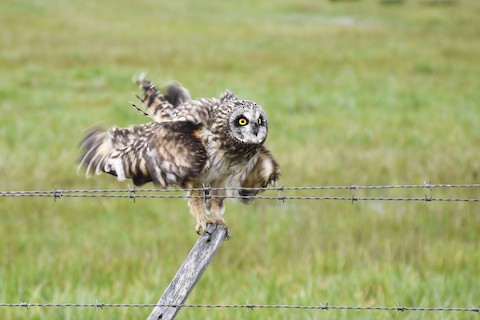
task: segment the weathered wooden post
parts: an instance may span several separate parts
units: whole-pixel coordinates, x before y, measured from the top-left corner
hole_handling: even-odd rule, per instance
[[[179,305],[183,304],[197,282],[200,278],[214,256],[217,250],[226,238],[227,232],[222,226],[208,224],[205,232],[201,235],[176,274],[153,310],[147,320],[169,320],[174,318],[180,309]]]

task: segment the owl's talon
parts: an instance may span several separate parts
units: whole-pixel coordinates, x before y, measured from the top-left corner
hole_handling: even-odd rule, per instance
[[[222,218],[219,219],[213,218],[206,220],[206,224],[214,224],[214,225],[223,227],[225,230],[225,240],[229,240],[231,237],[228,226]]]
[[[195,230],[198,235],[199,235],[203,234],[206,230],[206,226],[207,226],[206,220],[202,220],[196,224]]]

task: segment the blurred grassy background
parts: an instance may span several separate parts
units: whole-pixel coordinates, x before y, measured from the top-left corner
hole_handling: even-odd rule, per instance
[[[157,85],[174,78],[189,88],[193,97],[217,97],[226,88],[265,107],[271,129],[266,145],[277,156],[282,168],[281,185],[419,184],[424,183],[478,183],[480,128],[480,4],[476,1],[329,1],[170,1],[77,1],[5,0],[0,3],[0,187],[1,191],[106,188],[128,187],[107,175],[88,180],[76,175],[77,144],[87,127],[100,121],[121,126],[147,121],[127,103],[138,91],[131,78],[144,70]],[[226,215],[233,237],[224,244],[189,298],[188,303],[239,304],[303,304],[437,306],[467,307],[478,306],[480,258],[478,249],[480,216],[477,204],[452,203],[296,202],[277,203],[259,200],[249,207],[229,202]],[[197,238],[184,200],[143,200],[87,199],[0,198],[0,302],[57,302],[156,303]],[[337,319],[383,319],[392,318],[471,319],[472,314],[267,310],[184,309],[177,319],[313,319],[329,317]],[[28,310],[1,308],[2,319],[116,319],[147,318],[150,309],[114,309],[32,308]],[[477,190],[434,190],[432,196],[478,197]],[[412,196],[412,190],[389,192],[359,192],[356,196]]]

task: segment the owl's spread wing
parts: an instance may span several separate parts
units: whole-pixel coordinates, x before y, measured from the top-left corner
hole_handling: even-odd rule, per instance
[[[268,150],[262,145],[259,150],[259,156],[257,162],[253,168],[247,176],[245,180],[242,184],[242,188],[264,188],[275,183],[279,179],[280,175],[279,165],[269,150]],[[242,202],[247,203],[253,200],[253,197],[262,191],[256,190],[241,189],[239,192]]]
[[[139,186],[151,181],[156,185],[163,187],[174,185],[186,186],[190,180],[195,178],[204,168],[208,161],[207,153],[204,145],[197,135],[202,126],[189,122],[172,121],[160,123],[156,122],[150,124],[130,127],[125,129],[113,128],[106,132],[95,129],[84,137],[81,147],[80,165],[86,166],[86,175],[90,176],[94,173],[99,174],[103,172],[117,176],[119,180],[132,179],[135,185]]]
[[[137,81],[143,92],[143,98],[138,97],[143,102],[146,113],[149,116],[155,121],[160,122],[173,120],[176,107],[185,102],[191,100],[191,96],[187,89],[176,82],[171,82],[166,85],[165,86],[163,95],[150,80],[144,75],[140,75]]]
[[[196,100],[192,100],[190,94],[186,88],[176,82],[171,82],[166,85],[164,89],[165,94],[162,94],[150,80],[141,74],[137,82],[144,93],[143,98],[140,98],[143,103],[147,115],[157,122],[174,121],[188,121],[197,124],[207,124],[213,111],[217,106],[220,101],[216,99],[207,99],[203,98]]]

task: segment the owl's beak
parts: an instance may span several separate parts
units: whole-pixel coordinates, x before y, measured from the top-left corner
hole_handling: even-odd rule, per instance
[[[253,124],[252,131],[255,136],[258,134],[259,130],[259,125],[257,124]]]

